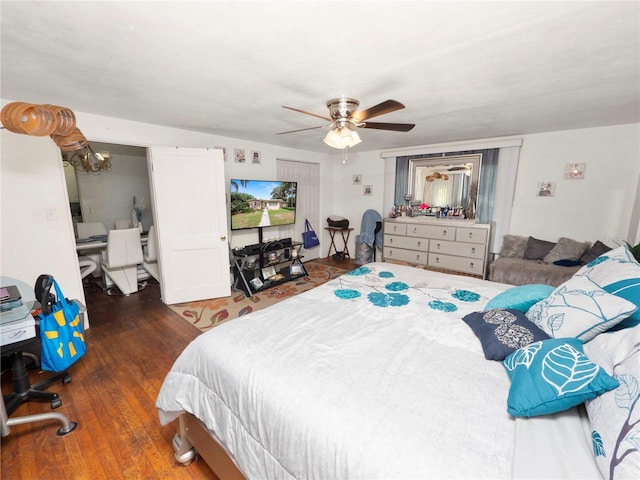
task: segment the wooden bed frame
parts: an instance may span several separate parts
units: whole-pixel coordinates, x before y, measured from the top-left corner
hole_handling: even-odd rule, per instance
[[[173,442],[176,460],[181,464],[185,466],[191,463],[198,453],[215,474],[221,480],[245,480],[244,476],[224,448],[211,435],[203,423],[199,421],[196,417],[188,413],[183,413],[179,418],[178,431],[174,437]]]

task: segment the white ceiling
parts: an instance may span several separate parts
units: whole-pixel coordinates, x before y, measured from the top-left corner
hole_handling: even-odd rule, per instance
[[[352,1],[328,2],[112,2],[11,2],[1,1],[1,94],[4,99],[66,106],[74,110],[320,152],[337,152],[323,143],[325,128],[283,135],[278,132],[323,125],[323,120],[281,108],[282,104],[326,116],[325,101],[343,95],[359,98],[363,109],[391,98],[406,104],[406,109],[374,119],[381,122],[416,123],[416,127],[408,133],[360,129],[362,143],[354,148],[356,152],[473,139],[640,122],[640,2],[513,2],[375,2]]]

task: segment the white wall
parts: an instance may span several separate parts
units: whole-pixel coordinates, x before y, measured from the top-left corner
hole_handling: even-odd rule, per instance
[[[40,274],[51,274],[58,282],[65,296],[85,302],[80,276],[66,188],[60,150],[49,137],[35,137],[15,134],[3,129],[0,133],[1,147],[0,170],[1,213],[0,274],[19,279],[32,286]]]
[[[556,132],[524,136],[518,169],[515,198],[512,213],[510,233],[520,235],[530,235],[542,239],[554,241],[563,236],[578,240],[594,242],[598,240],[611,244],[613,239],[624,239],[632,243],[637,243],[637,224],[634,230],[631,225],[633,208],[637,200],[638,178],[640,174],[640,124],[626,125]],[[569,163],[586,163],[585,179],[581,180],[564,180],[565,165]],[[556,197],[537,197],[537,184],[541,181],[556,181]]]

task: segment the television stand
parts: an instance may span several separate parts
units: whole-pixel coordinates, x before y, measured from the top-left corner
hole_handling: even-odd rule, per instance
[[[298,253],[302,246],[302,242],[292,242],[291,238],[249,245],[241,249],[232,249],[234,280],[233,288],[244,292],[247,297],[252,297],[254,294],[280,284],[295,280],[308,274]]]

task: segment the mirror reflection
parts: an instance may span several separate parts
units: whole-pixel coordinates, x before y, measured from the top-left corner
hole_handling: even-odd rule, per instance
[[[415,159],[410,161],[409,190],[411,197],[410,206],[412,215],[443,216],[452,216],[464,218],[475,218],[481,154],[433,158]]]

